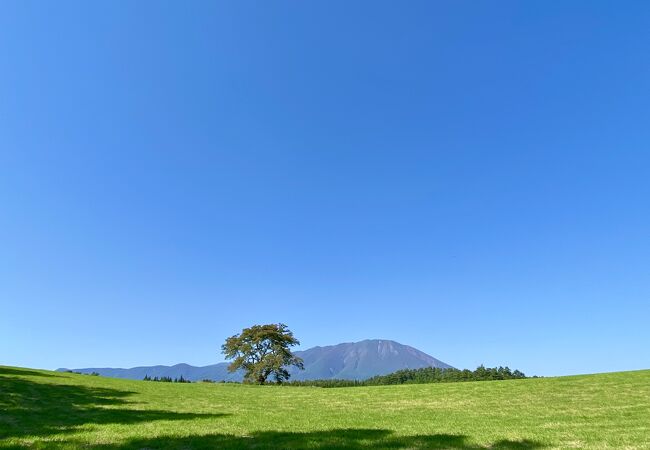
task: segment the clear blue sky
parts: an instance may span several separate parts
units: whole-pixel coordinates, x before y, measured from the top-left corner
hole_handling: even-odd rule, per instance
[[[189,363],[199,365],[222,361],[218,348],[226,337],[253,323],[286,322],[306,347],[373,338],[393,339],[416,347],[455,366],[504,365],[542,375],[650,368],[650,3],[646,1],[418,1],[46,2],[15,0],[0,4],[0,364],[47,368]]]

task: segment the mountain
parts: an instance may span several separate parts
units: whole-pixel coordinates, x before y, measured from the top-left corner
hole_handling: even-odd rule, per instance
[[[182,363],[171,366],[158,365],[154,366],[141,366],[127,369],[123,368],[90,368],[74,369],[71,371],[88,374],[95,372],[107,377],[118,378],[142,380],[147,374],[151,377],[166,377],[177,378],[181,376],[191,381],[198,381],[206,379],[217,381],[242,381],[242,374],[238,372],[233,373],[229,373],[227,369],[229,363],[221,363],[200,367],[194,366],[187,364]],[[56,371],[68,371],[69,369],[61,368]]]
[[[377,375],[382,375],[394,372],[401,369],[412,369],[426,367],[450,368],[450,366],[412,347],[388,340],[365,340],[357,343],[344,343],[332,346],[315,347],[295,354],[304,360],[305,371],[301,371],[296,369],[292,370],[292,379],[300,380],[317,379],[365,379]]]
[[[325,379],[366,379],[376,375],[383,375],[402,369],[412,369],[426,367],[451,368],[451,366],[430,356],[412,347],[389,340],[365,340],[360,342],[321,347],[314,347],[304,351],[298,351],[294,353],[303,359],[305,370],[291,369],[291,379],[296,380]],[[218,381],[242,381],[242,372],[229,373],[227,369],[228,363],[219,363],[202,367],[198,367],[185,364],[178,364],[171,366],[146,366],[127,369],[117,368],[94,368],[74,369],[75,372],[88,373],[96,372],[103,376],[118,378],[141,379],[146,375],[153,377],[165,377],[177,378],[181,376],[192,381],[207,379]],[[63,371],[69,369],[57,369]]]

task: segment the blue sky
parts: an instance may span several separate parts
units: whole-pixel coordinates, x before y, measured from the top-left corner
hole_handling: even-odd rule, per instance
[[[495,2],[472,1],[354,2],[33,2],[20,0],[0,4],[0,364],[45,368],[191,363],[199,366],[223,360],[218,349],[225,338],[254,323],[286,322],[306,347],[373,338],[393,339],[418,348],[454,366],[505,365],[533,374],[548,375],[650,368],[650,40],[650,3],[645,1]]]

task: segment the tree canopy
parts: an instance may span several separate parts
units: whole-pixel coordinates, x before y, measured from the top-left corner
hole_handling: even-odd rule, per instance
[[[245,329],[239,334],[229,337],[222,346],[222,351],[227,359],[233,360],[227,369],[231,372],[241,369],[245,371],[244,382],[264,384],[271,375],[278,384],[289,379],[290,375],[287,369],[292,365],[304,369],[302,359],[293,355],[290,348],[300,344],[285,324],[276,324],[256,325]]]

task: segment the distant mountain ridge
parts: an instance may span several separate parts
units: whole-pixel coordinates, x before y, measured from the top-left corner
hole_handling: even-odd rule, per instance
[[[414,369],[426,367],[450,368],[453,367],[415,348],[389,340],[365,340],[358,342],[311,348],[304,351],[296,351],[295,354],[303,359],[305,370],[291,369],[291,380],[336,379],[355,379],[362,380],[378,375],[383,375],[403,369]],[[147,375],[151,377],[166,377],[177,378],[181,376],[191,381],[198,381],[206,379],[217,381],[240,381],[244,378],[242,372],[229,373],[227,369],[228,363],[224,362],[201,367],[184,364],[134,367],[129,369],[117,368],[94,368],[72,369],[76,372],[87,373],[95,372],[108,377],[132,379],[142,379]],[[69,369],[58,369],[58,371],[64,371]]]

